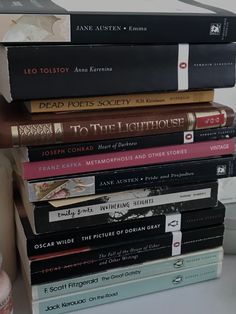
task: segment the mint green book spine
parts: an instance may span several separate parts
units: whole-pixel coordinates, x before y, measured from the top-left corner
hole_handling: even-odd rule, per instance
[[[219,262],[223,260],[223,251],[222,247],[214,249],[201,251],[197,252],[151,262],[144,263],[140,265],[136,265],[115,269],[108,271],[75,278],[71,278],[67,280],[62,280],[45,284],[37,285],[31,287],[32,300],[39,300],[59,296],[62,294],[69,294],[82,291],[115,284],[124,282],[130,280],[135,280],[151,276],[175,271],[179,269],[186,269]]]
[[[56,314],[69,313],[90,307],[118,301],[143,295],[192,284],[214,279],[220,276],[222,267],[222,263],[218,263],[216,264],[210,264],[199,267],[187,269],[155,276],[149,277],[108,286],[67,295],[63,295],[53,298],[32,302],[32,306],[33,314],[44,314],[49,313]]]

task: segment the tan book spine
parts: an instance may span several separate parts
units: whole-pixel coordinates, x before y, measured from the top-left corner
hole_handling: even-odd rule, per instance
[[[207,90],[205,91],[191,91],[177,92],[155,93],[135,94],[125,95],[107,96],[83,98],[54,99],[38,100],[33,100],[25,102],[26,108],[32,113],[54,112],[73,111],[83,111],[105,109],[130,108],[131,107],[146,107],[162,105],[180,104],[195,103],[205,102],[209,102],[213,101],[214,94],[214,90]]]

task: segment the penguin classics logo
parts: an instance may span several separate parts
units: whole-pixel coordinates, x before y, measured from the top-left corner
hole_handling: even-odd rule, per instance
[[[180,61],[179,66],[181,69],[186,69],[188,65],[186,62],[181,62]]]
[[[179,225],[179,221],[178,220],[175,220],[171,221],[169,224],[168,222],[168,227],[175,227]]]
[[[181,259],[177,260],[174,264],[174,268],[182,268],[184,265],[184,261]]]
[[[172,283],[175,285],[182,283],[180,282],[183,282],[183,276],[180,275],[176,277],[172,280]]]
[[[184,143],[193,143],[194,141],[194,135],[193,131],[187,131],[185,132],[184,133]]]
[[[221,33],[221,27],[222,27],[221,23],[212,23],[210,26],[210,35],[215,36],[219,36]]]

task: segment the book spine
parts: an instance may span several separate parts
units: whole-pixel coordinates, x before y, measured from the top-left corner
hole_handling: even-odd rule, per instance
[[[234,16],[227,14],[224,16],[195,16],[191,14],[189,16],[173,15],[169,16],[165,15],[139,14],[131,14],[133,15],[125,14],[89,14],[83,15],[73,14],[71,17],[71,40],[75,43],[91,44],[96,43],[109,43],[116,44],[120,43],[131,44],[143,43],[147,44],[158,43],[173,43],[180,42],[184,43],[188,42],[197,43],[201,42],[204,43],[231,42],[235,41],[235,28],[236,24]],[[217,32],[213,32],[212,28],[217,25],[221,28]],[[114,25],[111,32],[107,27],[107,25]],[[91,26],[88,30],[83,26],[89,25]],[[104,29],[104,31],[96,31],[97,28]],[[158,31],[156,30],[163,30],[163,32]]]
[[[79,98],[57,99],[33,100],[25,102],[26,107],[31,113],[50,112],[75,111],[83,111],[111,109],[119,108],[142,107],[147,107],[160,105],[181,104],[190,103],[209,102],[213,101],[214,91],[212,90],[205,91],[193,91],[161,93],[151,93],[135,94],[125,95],[107,96],[95,97],[85,98],[87,97]]]
[[[117,115],[104,117],[100,119],[94,117],[82,119],[78,124],[77,119],[70,118],[70,122],[59,122],[53,123],[47,120],[44,123],[11,125],[9,131],[3,130],[6,137],[1,146],[6,147],[12,146],[16,147],[21,146],[27,146],[49,144],[79,142],[123,138],[157,134],[162,134],[201,129],[214,128],[233,125],[234,111],[228,107],[223,107],[218,109],[209,108],[209,112],[205,107],[195,107],[188,111],[182,110],[163,112],[140,112],[136,115],[130,115],[131,111],[127,111],[127,115],[119,116]]]
[[[165,273],[173,273],[178,270],[184,270],[190,268],[199,267],[207,264],[218,263],[222,261],[223,257],[223,249],[220,247],[215,249],[202,251],[198,252],[156,261],[144,263],[139,265],[133,265],[120,269],[116,269],[80,277],[77,277],[60,281],[31,286],[31,290],[32,300],[41,300],[54,297],[59,296],[63,293],[64,295],[107,286],[124,282],[128,280],[134,280],[141,279],[146,277],[159,275]]]
[[[220,8],[208,7],[212,14],[194,14],[194,12],[187,14],[140,13],[129,14],[129,13],[118,14],[114,12],[103,13],[99,12],[95,13],[75,13],[67,14],[67,11],[58,9],[49,11],[55,17],[61,20],[54,36],[42,36],[23,34],[19,39],[18,32],[12,32],[10,26],[14,20],[20,18],[22,11],[13,10],[15,14],[1,14],[0,17],[3,20],[0,41],[6,43],[20,43],[29,42],[37,44],[42,43],[60,43],[87,44],[142,44],[187,42],[198,43],[218,43],[233,42],[236,38],[235,29],[236,25],[235,18],[232,12],[225,10],[218,15],[214,13]],[[36,8],[33,8],[29,18],[37,23],[38,15],[34,14]],[[43,12],[37,10],[41,16],[44,16]],[[25,14],[30,13],[26,11]]]
[[[221,225],[216,227],[204,228],[182,232],[178,231],[157,236],[138,241],[121,243],[121,244],[111,247],[90,248],[86,247],[77,251],[73,251],[68,255],[61,255],[40,260],[34,260],[30,262],[30,268],[31,284],[37,284],[76,276],[89,274],[111,269],[145,262],[167,257],[174,256],[217,247],[222,245],[224,227]]]
[[[125,168],[155,164],[180,161],[197,158],[212,157],[216,156],[233,154],[235,147],[234,139],[226,139],[228,140],[208,141],[210,142],[195,143],[187,145],[178,145],[150,148],[124,152],[110,153],[97,155],[76,157],[67,158],[63,159],[34,162],[27,162],[23,163],[23,178],[28,180],[79,173],[84,173],[96,171],[102,171],[112,169]]]
[[[131,189],[162,185],[179,185],[188,184],[194,182],[208,182],[215,181],[220,178],[232,177],[236,175],[236,160],[233,155],[228,157],[214,158],[188,161],[144,167],[140,167],[93,173],[86,175],[66,177],[61,177],[44,180],[32,181],[25,182],[30,202],[36,202],[45,200],[60,199],[71,197],[78,197],[82,196],[122,191]]]
[[[138,107],[131,110],[117,110],[115,115],[111,115],[106,111],[98,116],[94,111],[91,115],[84,114],[82,118],[70,114],[62,115],[49,114],[44,120],[42,124],[40,120],[35,123],[26,124],[22,123],[5,124],[5,127],[1,129],[3,140],[0,147],[19,146],[31,146],[55,143],[67,143],[100,140],[141,136],[147,135],[173,133],[182,131],[200,129],[214,128],[233,125],[234,113],[232,108],[222,105],[210,106],[208,102],[205,106],[193,105],[188,107],[188,112],[184,104],[181,111],[178,106],[169,108],[168,106],[157,107],[151,112]],[[51,123],[53,119],[56,123]]]
[[[130,138],[88,142],[62,144],[43,146],[33,146],[27,147],[26,151],[27,157],[29,162],[54,159],[75,157],[80,156],[97,154],[141,149],[160,146],[175,145],[185,144],[197,142],[225,139],[236,137],[236,126],[228,127],[197,130],[192,131],[178,132],[167,134],[151,135],[143,137],[134,137]]]
[[[176,213],[164,215],[154,216],[150,218],[140,219],[131,221],[125,221],[121,223],[101,225],[97,227],[83,229],[81,230],[71,230],[61,236],[61,234],[43,233],[35,239],[27,239],[28,255],[32,259],[41,256],[65,250],[77,249],[80,247],[91,245],[109,245],[111,240],[114,244],[123,241],[132,241],[136,239],[144,239],[142,238],[153,236],[167,232],[194,229],[201,227],[220,224],[224,222],[225,211],[224,208],[213,208],[211,209],[199,210],[189,213]],[[53,232],[57,230],[51,229],[46,230],[49,232]],[[49,225],[53,228],[53,223]],[[40,231],[42,232],[42,227]]]
[[[151,45],[117,45],[77,46],[73,45],[47,46],[35,46],[7,47],[7,61],[9,65],[10,93],[4,89],[2,93],[9,100],[46,99],[57,97],[62,98],[86,96],[126,94],[135,93],[200,89],[212,89],[218,87],[235,86],[235,46],[232,42],[228,44],[202,45],[190,45],[186,44],[172,45],[161,45],[157,46]]]
[[[188,189],[178,192],[172,192],[158,195],[159,190],[158,188],[155,196],[152,190],[152,196],[148,197],[139,197],[131,199],[122,199],[122,193],[120,196],[120,201],[108,202],[108,203],[71,206],[65,206],[62,208],[54,208],[49,205],[41,206],[36,205],[33,209],[35,232],[38,233],[52,232],[74,228],[82,228],[90,226],[102,226],[103,230],[117,231],[121,238],[124,234],[119,234],[119,230],[123,229],[126,225],[120,226],[114,225],[111,229],[107,224],[122,222],[123,224],[131,219],[136,219],[130,224],[134,227],[144,227],[145,223],[137,221],[141,218],[152,216],[153,220],[157,225],[162,223],[163,225],[159,227],[161,233],[165,232],[165,219],[163,214],[173,214],[190,210],[194,210],[216,206],[217,202],[217,186],[203,188]],[[175,217],[168,216],[168,220],[176,220],[177,226],[180,229],[180,223],[181,215]],[[160,219],[154,216],[161,215]],[[174,231],[174,229],[169,228],[169,231]],[[90,230],[87,233],[91,235]],[[154,231],[150,229],[148,232]],[[92,240],[96,241],[96,237]],[[146,224],[151,223],[147,221]],[[84,237],[84,239],[90,240]]]
[[[84,309],[90,307],[126,299],[173,288],[175,288],[201,282],[217,278],[220,276],[222,268],[222,263],[217,263],[180,271],[155,276],[151,276],[143,279],[130,281],[123,283],[97,289],[90,291],[86,291],[69,295],[66,295],[55,298],[47,299],[40,301],[36,301],[32,302],[32,306],[33,314],[42,314],[47,313],[60,314]]]

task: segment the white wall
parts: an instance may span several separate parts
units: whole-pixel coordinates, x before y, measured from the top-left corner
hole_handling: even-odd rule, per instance
[[[236,86],[232,88],[218,89],[215,90],[215,101],[221,103],[225,105],[229,105],[230,106],[236,111]]]
[[[229,203],[236,202],[236,177],[232,177],[234,178],[228,178],[219,180],[219,192],[218,196],[220,201],[221,200],[224,204]],[[230,88],[215,90],[215,101],[219,102],[223,104],[231,106],[234,110],[235,112],[236,110],[236,87],[232,88]],[[227,211],[226,214],[227,216]]]

